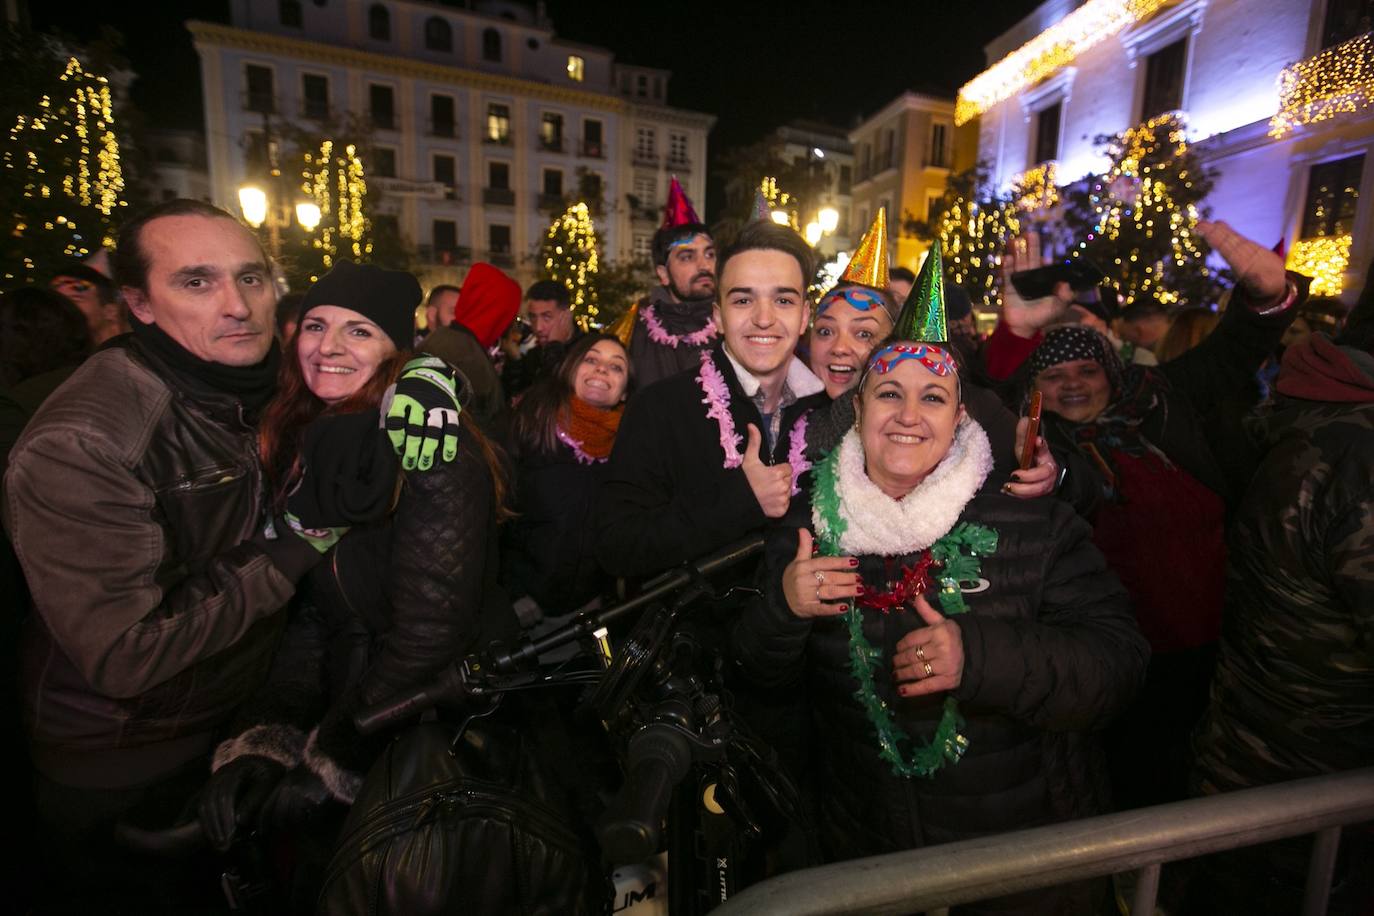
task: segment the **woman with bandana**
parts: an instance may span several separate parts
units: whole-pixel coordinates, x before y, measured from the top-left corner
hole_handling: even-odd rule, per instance
[[[1226,502],[1248,483],[1248,474],[1227,473],[1224,468],[1245,465],[1234,427],[1205,419],[1212,404],[1254,405],[1254,375],[1291,320],[1305,279],[1286,274],[1279,256],[1218,223],[1198,227],[1240,278],[1219,327],[1195,348],[1158,367],[1124,366],[1107,340],[1091,329],[1073,326],[1050,331],[1028,361],[1029,377],[1044,399],[1046,437],[1053,443],[1087,456],[1091,473],[1079,475],[1077,504],[1093,506],[1085,515],[1093,526],[1093,539],[1131,595],[1138,620],[1154,651],[1145,691],[1110,736],[1109,751],[1118,803],[1124,808],[1185,798],[1189,733],[1205,705],[1223,606]]]
[[[927,283],[923,310],[909,298],[892,340],[873,351],[853,395],[855,422],[836,448],[814,470],[767,541],[763,596],[742,615],[733,635],[737,661],[747,677],[774,687],[806,678],[821,842],[827,860],[849,859],[975,837],[1092,814],[1101,810],[1085,731],[1102,725],[1132,698],[1144,670],[1149,649],[1131,618],[1126,594],[1092,545],[1088,526],[1060,499],[1013,499],[997,486],[988,436],[963,406],[959,369],[946,344],[941,286]],[[1099,885],[1079,885],[989,902],[995,912],[1092,912]]]

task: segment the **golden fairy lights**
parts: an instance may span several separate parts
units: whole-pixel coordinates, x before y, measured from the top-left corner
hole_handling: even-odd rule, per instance
[[[566,211],[549,226],[543,248],[544,262],[544,274],[550,279],[565,285],[571,293],[571,307],[580,327],[586,331],[595,324],[599,312],[596,285],[598,269],[597,239],[594,224],[586,202],[578,202],[568,207]]]
[[[1292,245],[1287,257],[1287,268],[1312,278],[1311,294],[1323,296],[1337,296],[1343,289],[1343,276],[1348,264],[1352,241],[1352,235],[1339,235],[1299,240]]]
[[[1078,8],[963,86],[959,92],[955,108],[955,124],[961,125],[1067,65],[1098,43],[1170,4],[1174,0],[1088,0]]]
[[[31,115],[19,115],[10,129],[3,159],[4,169],[20,171],[23,197],[37,201],[67,201],[73,212],[31,221],[17,220],[12,233],[18,238],[35,231],[60,231],[67,234],[61,255],[81,259],[103,244],[110,243],[108,218],[121,206],[124,184],[110,88],[106,78],[88,72],[77,58],[68,58],[61,76],[62,94],[56,98],[44,94],[37,102],[37,111]]]
[[[341,254],[359,261],[366,260],[372,249],[364,207],[367,189],[364,167],[355,145],[348,144],[337,154],[333,140],[324,140],[318,153],[305,152],[302,188],[320,209],[319,232],[312,237],[312,245],[321,251],[323,267],[327,271]]]
[[[1020,232],[1020,221],[1010,205],[1001,201],[984,204],[960,196],[947,206],[938,219],[936,229],[941,245],[946,278],[967,291],[976,304],[1000,308],[1003,302],[997,280],[1000,257],[1008,239]]]
[[[1012,196],[1018,210],[1029,213],[1054,207],[1060,200],[1058,187],[1056,162],[1048,162],[1025,171],[1015,178],[1013,182]]]
[[[1136,251],[1104,267],[1120,280],[1123,300],[1128,303],[1145,294],[1167,303],[1178,300],[1177,294],[1159,284],[1168,271],[1170,261],[1178,268],[1205,261],[1197,242],[1196,227],[1200,215],[1192,202],[1181,206],[1172,198],[1170,180],[1182,181],[1184,188],[1193,186],[1187,167],[1178,167],[1188,152],[1183,121],[1172,113],[1154,118],[1123,133],[1113,142],[1113,164],[1104,176],[1094,181],[1091,201],[1099,216],[1092,232],[1114,241],[1128,225],[1135,237],[1146,244],[1157,238],[1169,241],[1167,255],[1145,264]],[[1092,239],[1092,233],[1073,254],[1077,257]]]
[[[799,232],[798,208],[799,202],[797,198],[779,189],[775,178],[770,176],[762,179],[759,188],[773,215],[774,221],[782,225],[786,225]]]
[[[1314,56],[1285,68],[1279,75],[1280,108],[1270,121],[1270,136],[1278,138],[1300,125],[1318,122],[1363,110],[1374,104],[1374,31],[1326,49]]]

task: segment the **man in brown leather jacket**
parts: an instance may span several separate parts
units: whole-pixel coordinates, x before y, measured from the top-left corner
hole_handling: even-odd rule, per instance
[[[295,582],[320,559],[322,546],[294,533],[264,534],[255,416],[273,393],[280,356],[273,343],[274,292],[266,257],[254,237],[227,213],[202,203],[174,200],[124,225],[115,268],[134,319],[134,331],[95,354],[41,407],[12,452],[5,481],[4,520],[32,591],[33,606],[21,648],[21,692],[36,780],[39,861],[54,873],[40,885],[42,911],[114,912],[129,904],[148,913],[184,896],[176,883],[202,879],[195,869],[140,860],[111,845],[113,823],[134,812],[164,807],[167,821],[208,773],[207,757],[232,709],[264,678]],[[212,882],[195,890],[214,895]]]

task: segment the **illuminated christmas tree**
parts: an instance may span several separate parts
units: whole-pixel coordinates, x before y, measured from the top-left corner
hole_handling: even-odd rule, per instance
[[[947,181],[937,216],[927,223],[907,217],[903,222],[903,229],[926,241],[938,239],[941,243],[945,281],[964,288],[977,308],[992,311],[1001,307],[1000,259],[1009,239],[1021,230],[1018,215],[1011,201],[991,192],[986,173],[981,167],[951,175]]]
[[[355,143],[342,144],[326,138],[317,149],[303,153],[302,189],[307,199],[319,206],[320,224],[305,237],[308,252],[301,266],[310,265],[311,282],[341,258],[361,263],[369,261],[373,247],[370,235],[371,223],[367,214],[367,184],[363,162]]]
[[[540,278],[554,280],[566,286],[570,292],[572,312],[580,327],[586,330],[600,323],[598,300],[598,255],[595,229],[586,203],[578,202],[568,207],[549,227],[539,253]]]
[[[40,48],[12,55],[8,47],[5,57],[12,67],[21,63],[29,72],[16,77],[16,69],[7,68],[7,79],[19,78],[32,94],[31,108],[12,115],[7,134],[0,138],[0,162],[4,165],[2,198],[10,226],[3,236],[4,280],[39,279],[67,261],[89,257],[103,246],[110,246],[124,189],[111,90],[106,78],[88,71],[77,58],[56,59]]]
[[[1088,258],[1102,268],[1119,288],[1124,304],[1139,298],[1154,298],[1167,305],[1202,305],[1214,300],[1219,277],[1205,265],[1209,248],[1196,233],[1197,222],[1207,214],[1198,206],[1211,188],[1212,178],[1186,142],[1184,125],[1176,115],[1166,113],[1118,135],[1097,137],[1099,145],[1105,145],[1111,164],[1105,175],[1089,177],[1066,194],[1065,224],[1076,242],[1071,248],[1071,255]]]

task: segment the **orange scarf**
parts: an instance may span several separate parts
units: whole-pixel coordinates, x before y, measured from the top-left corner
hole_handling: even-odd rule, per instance
[[[610,454],[624,409],[623,402],[608,410],[594,406],[574,395],[570,398],[565,433],[581,445],[582,451],[594,458],[605,459]]]

